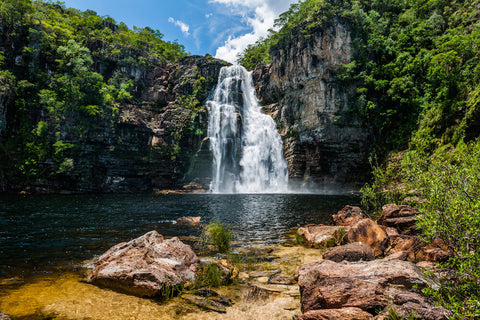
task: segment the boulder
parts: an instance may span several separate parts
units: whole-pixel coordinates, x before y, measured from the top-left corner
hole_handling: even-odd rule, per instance
[[[390,300],[389,296],[393,287],[396,291],[405,290],[411,290],[414,286],[420,290],[427,286],[437,289],[437,285],[432,281],[426,278],[422,270],[412,263],[398,260],[376,260],[365,262],[346,262],[338,263],[327,260],[323,260],[301,265],[296,274],[297,281],[300,287],[302,312],[323,309],[336,309],[350,307],[356,307],[368,312],[385,308]]]
[[[323,254],[323,259],[325,259],[337,262],[346,261],[361,261],[359,260],[367,261],[374,260],[375,258],[374,252],[371,247],[359,242],[355,242],[357,243],[353,243],[336,247],[328,251]]]
[[[182,243],[177,237],[166,240],[156,231],[152,231],[129,242],[121,243],[111,248],[97,259],[94,263],[94,269],[87,277],[88,282],[100,286],[142,297],[162,297],[174,294],[177,288],[188,284],[195,279],[200,261],[189,245]]]
[[[341,210],[336,214],[332,216],[332,222],[334,225],[341,226],[348,226],[353,224],[363,219],[363,215],[361,211],[360,207],[352,206],[347,205]]]
[[[347,229],[345,227],[337,226],[330,226],[310,224],[303,227],[300,227],[297,231],[297,233],[300,238],[300,242],[304,245],[308,247],[313,247],[318,248],[325,247],[329,247],[333,246],[340,240]]]
[[[201,217],[181,217],[176,220],[176,223],[180,225],[196,226],[200,225]]]
[[[442,307],[438,307],[431,301],[417,293],[411,292],[398,292],[393,297],[393,305],[389,305],[382,314],[386,314],[393,309],[399,318],[408,319],[413,315],[415,319],[430,320],[446,320],[451,314],[449,311]]]
[[[305,313],[296,319],[299,320],[335,320],[339,319],[346,320],[368,320],[372,318],[373,315],[358,308],[349,307],[349,308],[334,309],[316,310],[312,310]]]
[[[372,247],[376,256],[383,254],[382,243],[387,237],[386,233],[377,223],[370,219],[363,219],[350,227],[343,240],[343,242],[349,243],[360,242],[368,245]]]
[[[378,223],[386,226],[399,228],[402,229],[408,228],[414,225],[416,217],[420,213],[417,209],[412,207],[408,205],[404,205],[386,204],[382,209],[382,214],[378,221]]]
[[[400,252],[404,251],[413,253],[419,249],[422,243],[418,237],[414,236],[398,235],[394,235],[396,236],[391,236],[386,239],[383,244],[384,250],[385,255],[391,255]],[[413,260],[411,261],[415,260],[415,254],[412,254]]]

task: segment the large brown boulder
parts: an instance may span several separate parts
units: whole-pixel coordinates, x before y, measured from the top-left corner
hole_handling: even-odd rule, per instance
[[[323,260],[315,262],[303,264],[297,272],[296,277],[300,288],[302,312],[306,312],[311,310],[330,309],[336,309],[350,307],[356,307],[368,312],[385,308],[390,301],[389,297],[392,291],[410,290],[415,286],[420,290],[426,286],[437,287],[434,283],[426,278],[422,270],[410,262],[397,260],[376,260],[365,262],[346,262],[338,263],[327,260]]]
[[[363,215],[360,207],[353,206],[347,205],[335,215],[332,215],[332,221],[334,225],[344,226],[348,226],[353,224],[363,219]]]
[[[336,309],[314,310],[308,311],[296,319],[299,320],[336,320],[340,319],[345,320],[368,320],[372,318],[373,315],[358,308],[349,307],[349,308]]]
[[[364,260],[362,261],[366,261],[375,260],[374,250],[369,246],[359,242],[356,243],[354,243],[336,247],[328,251],[323,254],[323,259],[325,259],[337,262],[346,261],[351,261],[349,262]]]
[[[360,242],[368,245],[372,247],[376,256],[380,256],[383,252],[382,247],[382,243],[387,237],[387,235],[383,228],[380,227],[377,223],[370,219],[364,219],[351,226],[344,238],[343,242],[349,243]]]
[[[94,263],[95,268],[88,276],[87,281],[96,285],[109,288],[141,297],[160,297],[173,294],[178,287],[187,284],[195,279],[200,261],[189,245],[182,243],[177,237],[166,240],[157,231],[152,231],[129,242],[121,243],[111,248],[97,259]]]
[[[415,319],[430,320],[446,320],[451,313],[442,307],[437,306],[427,298],[415,292],[399,292],[393,295],[392,304],[386,307],[382,315],[388,315],[393,309],[398,316],[398,317],[404,319],[409,319],[412,315]]]
[[[345,227],[335,226],[330,226],[310,224],[300,228],[296,231],[299,237],[302,244],[308,247],[313,247],[317,248],[334,246],[342,237],[347,229]]]
[[[404,205],[386,204],[382,209],[382,216],[378,219],[378,223],[386,226],[399,228],[402,229],[408,228],[414,225],[416,217],[420,213],[417,209],[412,207],[408,205]]]

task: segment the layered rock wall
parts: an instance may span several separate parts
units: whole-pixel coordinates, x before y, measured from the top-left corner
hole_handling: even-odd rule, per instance
[[[285,152],[291,180],[301,185],[312,183],[318,187],[324,187],[328,189],[339,187],[355,187],[362,180],[365,173],[369,134],[352,112],[352,97],[356,89],[355,84],[343,84],[336,80],[336,74],[343,64],[349,64],[353,58],[352,36],[349,25],[337,19],[332,24],[312,27],[300,26],[292,30],[290,34],[271,49],[271,64],[257,67],[254,71],[254,75],[260,100],[266,105],[265,111],[273,116],[279,126],[285,145]]]

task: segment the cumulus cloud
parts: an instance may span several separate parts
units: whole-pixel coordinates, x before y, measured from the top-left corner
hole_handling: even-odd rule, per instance
[[[179,20],[175,20],[175,19],[171,17],[167,20],[171,23],[172,23],[177,26],[180,27],[181,31],[187,36],[189,35],[189,31],[190,29],[189,25]]]
[[[216,57],[230,62],[235,64],[238,54],[242,52],[248,45],[253,43],[259,39],[268,35],[268,30],[272,28],[275,20],[280,14],[288,9],[291,3],[297,2],[299,0],[210,0],[210,3],[215,3],[223,5],[237,15],[240,15],[250,31],[242,35],[236,36],[231,36],[225,41],[224,45],[219,47],[216,52]]]

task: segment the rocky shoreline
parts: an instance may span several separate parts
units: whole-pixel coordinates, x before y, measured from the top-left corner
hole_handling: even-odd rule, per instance
[[[298,320],[321,319],[392,319],[392,314],[400,318],[435,320],[447,319],[449,312],[422,295],[422,288],[438,289],[434,276],[427,276],[424,270],[437,271],[435,262],[446,260],[451,252],[440,243],[425,245],[418,237],[414,217],[417,212],[409,206],[385,206],[382,216],[376,222],[364,214],[360,208],[347,206],[332,217],[331,225],[308,225],[295,230],[297,245],[294,238],[279,246],[260,248],[236,247],[230,254],[207,253],[197,250],[196,238],[191,246],[184,243],[177,237],[166,239],[154,230],[136,239],[116,245],[95,260],[86,280],[69,285],[82,287],[71,291],[84,291],[90,302],[94,301],[87,292],[93,289],[97,298],[105,294],[118,295],[113,299],[138,299],[152,305],[152,314],[165,314],[158,319],[225,319],[294,319]],[[44,316],[75,319],[79,309],[85,298],[78,297],[62,299],[43,308]],[[220,274],[220,287],[203,282],[205,270],[216,269]],[[199,217],[183,217],[176,223],[190,227],[199,227]],[[106,314],[90,313],[88,317],[98,319],[111,319],[106,310]],[[50,291],[68,287],[60,280],[58,286]],[[126,306],[122,315],[131,313]],[[0,314],[0,319],[9,319],[6,315]]]

